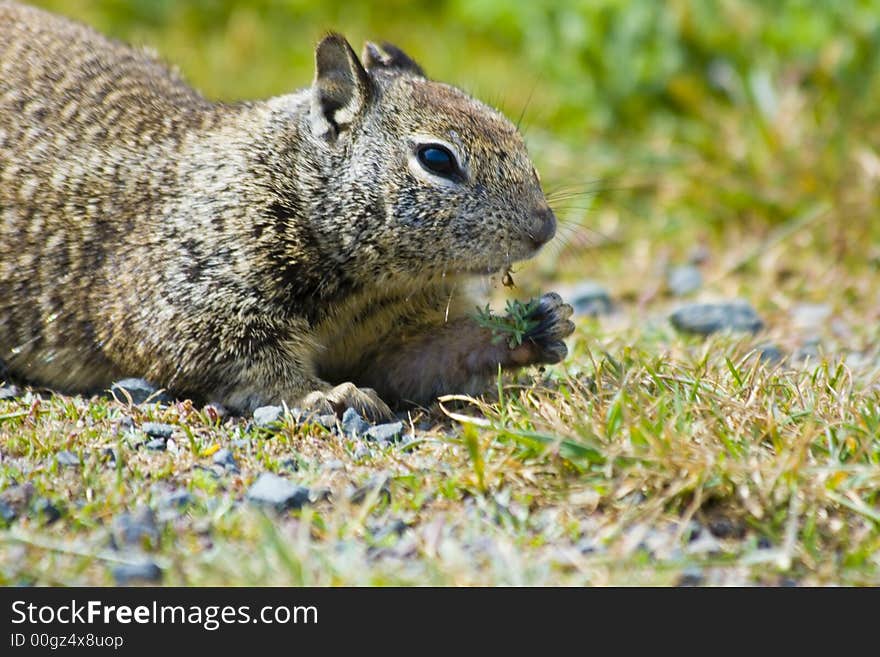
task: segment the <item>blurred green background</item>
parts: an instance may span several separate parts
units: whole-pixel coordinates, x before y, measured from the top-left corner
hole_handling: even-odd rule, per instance
[[[343,31],[358,51],[364,39],[393,41],[422,63],[430,76],[462,87],[522,121],[528,144],[568,231],[566,244],[588,248],[658,233],[674,239],[697,230],[730,238],[731,225],[759,231],[829,204],[840,214],[832,223],[856,223],[865,229],[856,235],[821,234],[846,245],[862,243],[876,217],[880,131],[880,0],[667,0],[594,0],[509,2],[500,0],[389,1],[372,3],[331,0],[39,0],[37,4],[77,18],[128,42],[152,46],[208,96],[224,99],[257,98],[284,93],[310,84],[313,45],[327,29]]]

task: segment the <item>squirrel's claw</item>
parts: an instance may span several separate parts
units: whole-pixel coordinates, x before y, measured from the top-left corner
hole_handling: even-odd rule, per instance
[[[527,362],[535,364],[541,363],[548,364],[558,363],[566,357],[569,352],[563,340],[575,331],[575,324],[569,319],[573,313],[573,308],[564,302],[558,294],[552,292],[543,295],[540,299],[538,305],[527,317],[538,323],[525,334],[522,344],[514,350],[514,356],[517,361],[524,357]],[[525,353],[516,353],[520,351]]]
[[[351,382],[346,382],[325,391],[319,390],[311,392],[301,400],[302,407],[306,410],[321,414],[333,413],[341,417],[348,408],[353,408],[363,417],[367,420],[373,422],[385,421],[394,419],[393,413],[372,388],[359,388]]]

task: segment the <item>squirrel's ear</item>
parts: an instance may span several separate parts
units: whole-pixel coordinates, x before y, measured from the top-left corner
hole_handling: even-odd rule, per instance
[[[312,88],[311,120],[313,129],[319,135],[332,140],[349,126],[365,109],[372,96],[372,82],[347,40],[339,34],[330,33],[320,41],[315,50],[316,73]]]
[[[387,42],[383,42],[381,46],[371,42],[366,42],[362,54],[362,58],[367,71],[379,68],[404,72],[421,77],[425,77],[424,71],[420,65],[399,48]]]

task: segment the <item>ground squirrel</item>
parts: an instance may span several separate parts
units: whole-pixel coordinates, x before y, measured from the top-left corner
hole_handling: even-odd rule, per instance
[[[329,34],[315,47],[316,78],[308,89],[264,101],[227,104],[208,101],[152,55],[109,39],[78,23],[20,4],[0,0],[0,356],[15,377],[64,391],[98,392],[120,377],[140,376],[182,397],[218,402],[240,413],[271,402],[339,412],[351,405],[372,418],[389,414],[387,404],[430,403],[438,394],[481,391],[498,369],[558,361],[565,357],[571,310],[555,293],[543,296],[531,314],[537,323],[518,347],[497,341],[470,316],[476,305],[460,284],[467,276],[503,271],[513,262],[531,257],[554,235],[556,222],[519,133],[503,115],[451,86],[428,79],[420,66],[396,46],[367,43],[360,60],[342,35]]]

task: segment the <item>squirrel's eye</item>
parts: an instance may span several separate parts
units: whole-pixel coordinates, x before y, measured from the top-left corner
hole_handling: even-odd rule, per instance
[[[419,148],[417,154],[420,164],[427,170],[435,174],[446,177],[453,177],[458,171],[458,167],[455,158],[447,148],[439,145],[427,145]]]

